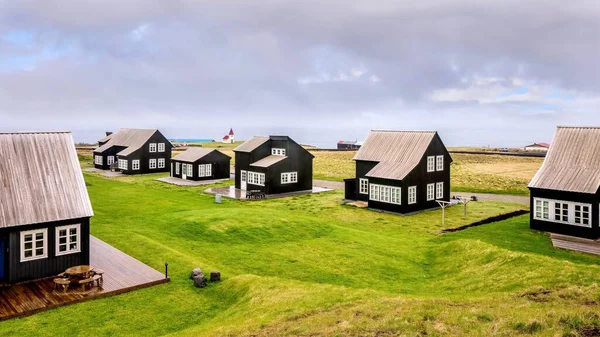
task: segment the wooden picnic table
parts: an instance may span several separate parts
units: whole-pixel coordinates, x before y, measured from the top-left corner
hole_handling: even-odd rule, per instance
[[[89,277],[89,273],[93,271],[93,267],[89,265],[78,265],[80,266],[76,266],[68,268],[65,272],[68,275],[72,276],[76,276],[84,278],[88,278]]]

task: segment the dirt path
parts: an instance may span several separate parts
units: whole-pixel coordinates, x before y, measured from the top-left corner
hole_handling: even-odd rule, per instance
[[[530,198],[526,196],[509,195],[499,194],[474,193],[470,192],[452,192],[452,195],[461,196],[466,196],[468,197],[475,196],[481,201],[493,201],[500,202],[517,203],[529,206],[530,204]],[[345,186],[344,187],[344,182],[333,181],[319,180],[316,179],[312,181],[314,186],[326,188],[343,190]]]

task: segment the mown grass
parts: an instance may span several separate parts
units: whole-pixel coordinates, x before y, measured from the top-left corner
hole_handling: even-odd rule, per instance
[[[452,154],[453,160],[451,167],[451,191],[462,192],[491,193],[502,194],[529,195],[527,186],[543,162],[543,158],[518,157],[514,156],[458,154]],[[355,155],[355,151],[342,152],[314,151],[314,178],[318,179],[338,181],[355,176],[355,165],[351,158]]]
[[[519,205],[495,203],[470,203],[468,219],[462,219],[462,207],[452,207],[447,210],[446,227],[441,227],[441,212],[436,210],[409,216],[392,215],[341,205],[342,191],[257,202],[226,200],[220,205],[202,191],[205,187],[179,187],[155,181],[156,175],[108,179],[92,174],[85,174],[96,215],[92,221],[92,234],[161,271],[168,261],[172,283],[117,296],[60,308],[25,318],[0,323],[0,336],[39,336],[75,335],[132,336],[357,336],[436,335],[472,336],[495,335],[581,335],[597,328],[599,320],[596,308],[600,301],[597,279],[600,268],[596,257],[553,249],[546,235],[528,230],[528,216],[439,236],[440,229],[457,226],[523,207]],[[195,289],[188,278],[190,270],[198,265],[207,271],[220,270],[224,281],[204,289]]]

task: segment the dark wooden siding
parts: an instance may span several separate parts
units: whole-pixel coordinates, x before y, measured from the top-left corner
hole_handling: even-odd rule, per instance
[[[51,276],[62,272],[72,266],[89,264],[89,218],[85,218],[33,225],[8,228],[0,234],[8,238],[7,243],[7,255],[6,278],[7,282],[11,283]],[[20,261],[21,248],[20,241],[20,232],[24,231],[47,228],[47,252],[48,258],[24,262]],[[56,237],[55,228],[61,226],[80,223],[81,252],[59,256],[56,256]]]
[[[170,172],[170,164],[173,145],[157,130],[142,147],[126,156],[119,156],[119,158],[128,160],[128,170],[121,171],[125,174],[144,174],[149,173]],[[140,170],[132,170],[132,160],[140,160]],[[150,169],[149,159],[157,159],[157,164],[156,169]],[[158,166],[158,158],[165,158],[165,168],[159,168]],[[149,143],[157,143],[157,152],[150,152]],[[165,152],[158,152],[158,143],[165,143]]]
[[[108,164],[108,159],[109,155],[114,157],[114,162],[117,162],[117,153],[125,149],[125,147],[115,146],[114,146],[101,153],[92,152],[94,163],[94,167],[98,169],[105,170],[111,169],[110,168]],[[95,156],[100,154],[103,158],[102,165],[95,164]]]
[[[235,184],[236,188],[240,188],[240,171],[242,170],[261,173],[265,173],[265,186],[261,186],[248,184],[247,189],[261,190],[268,194],[276,194],[310,190],[312,189],[313,168],[313,155],[287,136],[272,136],[268,142],[266,142],[250,153],[236,152],[235,156]],[[286,150],[286,159],[267,168],[263,168],[250,166],[250,164],[271,155],[271,148],[282,148]],[[289,184],[281,184],[281,173],[286,173],[288,172],[297,172],[298,178],[298,182]]]
[[[560,191],[530,188],[530,207],[531,211],[530,216],[530,228],[536,230],[566,235],[592,239],[596,239],[600,238],[600,226],[599,222],[600,214],[599,208],[600,198],[598,195]],[[591,228],[567,224],[559,223],[551,221],[536,220],[534,217],[535,215],[534,198],[541,198],[562,201],[584,203],[591,204],[591,210],[590,219],[592,224]],[[550,214],[553,214],[553,210],[550,210]]]
[[[410,213],[422,210],[434,208],[439,206],[435,200],[427,201],[427,185],[442,182],[444,183],[444,197],[439,200],[449,201],[450,197],[450,167],[452,159],[438,135],[435,136],[425,152],[419,163],[403,180],[384,179],[365,176],[378,162],[362,161],[356,161],[355,199],[358,200],[368,201],[370,208],[379,209],[392,212],[403,213]],[[369,194],[359,194],[360,178],[365,178],[369,180],[369,184],[375,184],[388,186],[401,187],[401,205],[393,204],[369,200]],[[443,171],[427,172],[427,156],[444,155],[444,167]],[[408,205],[408,188],[412,186],[416,186],[417,203]]]
[[[230,164],[231,158],[225,155],[218,151],[214,151],[192,163],[193,167],[193,176],[188,176],[185,180],[192,180],[197,181],[219,179],[230,179]],[[198,166],[202,164],[212,164],[211,176],[203,177],[199,177],[199,171]],[[173,177],[182,178],[182,171],[180,166],[179,174],[177,174],[175,168],[173,170],[172,175]],[[174,166],[176,163],[185,164],[189,164],[191,163],[173,160]]]

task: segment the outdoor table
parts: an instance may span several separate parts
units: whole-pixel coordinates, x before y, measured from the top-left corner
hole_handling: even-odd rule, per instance
[[[78,265],[80,266],[76,266],[68,268],[65,272],[68,275],[76,276],[84,278],[88,278],[89,277],[89,273],[93,271],[93,267],[89,265]]]

